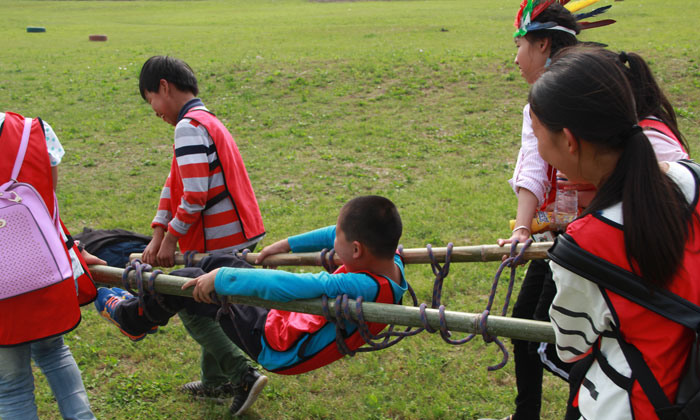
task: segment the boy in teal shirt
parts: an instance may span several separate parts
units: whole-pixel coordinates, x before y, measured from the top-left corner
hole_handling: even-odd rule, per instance
[[[172,307],[170,311],[158,305],[156,299],[146,299],[146,309],[152,320],[138,314],[138,303],[136,299],[120,300],[112,298],[120,291],[113,289],[100,289],[98,301],[122,329],[132,334],[146,331],[155,325],[164,325],[173,314],[172,310],[183,308],[200,315],[214,317],[220,307],[212,302],[211,293],[258,297],[269,300],[286,301],[319,297],[325,294],[330,297],[346,294],[352,299],[362,296],[365,301],[399,304],[407,286],[404,276],[403,264],[396,251],[402,230],[401,220],[396,208],[390,200],[377,196],[366,196],[352,199],[341,209],[336,225],[285,239],[263,249],[257,262],[262,263],[266,256],[283,252],[305,252],[333,247],[344,265],[333,273],[293,273],[276,270],[256,270],[224,267],[188,281],[182,289],[193,287],[193,298],[166,295],[166,306]],[[282,374],[298,374],[321,367],[344,356],[336,346],[334,325],[321,316],[235,304],[231,306],[234,317],[222,316],[219,321],[224,331],[233,342],[266,369]],[[355,325],[346,322],[346,343],[352,351],[364,343]],[[245,403],[234,414],[240,414],[250,405],[265,384],[257,382],[249,384]],[[370,331],[375,335],[384,328],[385,324],[369,323]]]

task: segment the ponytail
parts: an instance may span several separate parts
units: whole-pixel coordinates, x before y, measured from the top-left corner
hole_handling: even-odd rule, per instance
[[[615,168],[601,184],[596,195],[584,214],[592,214],[622,202],[624,240],[627,258],[633,270],[640,275],[649,287],[662,287],[668,284],[681,266],[685,246],[689,233],[689,222],[693,212],[678,186],[661,171],[650,143],[636,122],[637,116],[633,94],[628,78],[619,64],[619,59],[612,60],[600,49],[573,47],[562,51],[553,63],[532,86],[529,99],[532,111],[547,129],[554,132],[568,128],[577,141],[584,141],[600,149],[619,152],[620,156]]]
[[[652,146],[640,127],[636,126],[624,143],[624,148],[614,171],[599,189],[589,207],[584,211],[583,215],[595,213],[622,201],[623,233],[628,263],[651,287],[663,287],[668,284],[681,265],[685,244],[689,234],[689,220],[692,212],[678,186],[667,176],[660,169]]]
[[[688,145],[678,128],[677,119],[673,107],[661,88],[660,88],[647,63],[642,57],[635,53],[627,53],[623,51],[618,56],[620,62],[629,80],[635,99],[635,103],[638,119],[643,119],[650,115],[659,118],[673,133],[686,151],[689,151]]]

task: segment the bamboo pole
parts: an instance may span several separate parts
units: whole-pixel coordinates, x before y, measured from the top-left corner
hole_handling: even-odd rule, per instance
[[[551,323],[489,315],[487,328],[488,334],[522,340],[554,343],[554,334]],[[418,307],[366,302],[361,305],[366,321],[415,327],[423,327]],[[321,299],[313,299],[284,302],[269,301],[253,297],[239,296],[228,296],[227,299],[231,302],[268,308],[322,315]],[[448,329],[454,332],[473,333],[478,332],[479,314],[445,311],[445,317]],[[191,289],[182,291],[181,287],[189,278],[161,274],[155,278],[155,288],[159,293],[191,297]],[[96,283],[113,286],[121,286],[121,278],[124,270],[113,267],[90,265],[90,271]],[[426,309],[427,322],[435,329],[439,328],[439,315],[437,309]],[[128,279],[132,288],[136,289],[135,273],[131,270]],[[334,300],[329,301],[330,313],[334,314]],[[145,283],[150,277],[152,273],[143,273]],[[350,300],[351,309],[355,307],[355,301]]]
[[[480,245],[478,246],[467,246],[453,247],[451,259],[452,262],[476,262],[501,261],[502,257],[510,255],[510,246],[500,247],[496,245]],[[299,253],[279,254],[268,256],[264,262],[265,266],[322,266],[319,252],[313,253]],[[403,250],[404,264],[431,263],[430,258],[426,248],[411,248]],[[550,241],[540,243],[534,243],[525,251],[524,258],[529,260],[546,258],[546,251],[553,245]],[[444,262],[447,251],[446,247],[433,248],[433,254],[438,262]],[[245,258],[248,263],[254,265],[259,253],[248,253]],[[175,265],[185,265],[183,254],[176,253],[175,258]],[[209,254],[199,253],[194,255],[194,262],[198,262]],[[140,259],[142,254],[135,253],[130,255],[130,260]],[[333,261],[338,265],[342,264],[336,254]],[[518,245],[518,252],[522,249],[522,245]]]

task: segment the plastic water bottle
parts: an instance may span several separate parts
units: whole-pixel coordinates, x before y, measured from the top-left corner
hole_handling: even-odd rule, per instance
[[[578,192],[574,189],[561,189],[557,190],[553,213],[553,221],[555,226],[555,230],[561,231],[565,231],[568,224],[576,218],[578,214]]]

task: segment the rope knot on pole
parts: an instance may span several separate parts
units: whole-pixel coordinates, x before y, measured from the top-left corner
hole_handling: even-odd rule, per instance
[[[138,312],[139,316],[145,315],[148,320],[155,322],[153,317],[146,311],[145,299],[144,301],[145,291],[143,281],[143,272],[151,272],[147,284],[148,293],[154,296],[158,304],[165,309],[172,312],[165,304],[165,301],[162,295],[156,292],[155,287],[155,280],[158,275],[164,273],[160,270],[153,270],[151,265],[143,263],[137,259],[132,261],[125,269],[122,274],[122,284],[125,290],[133,295],[136,295],[138,300]],[[128,277],[131,271],[135,271],[135,276],[137,291],[132,290]]]

